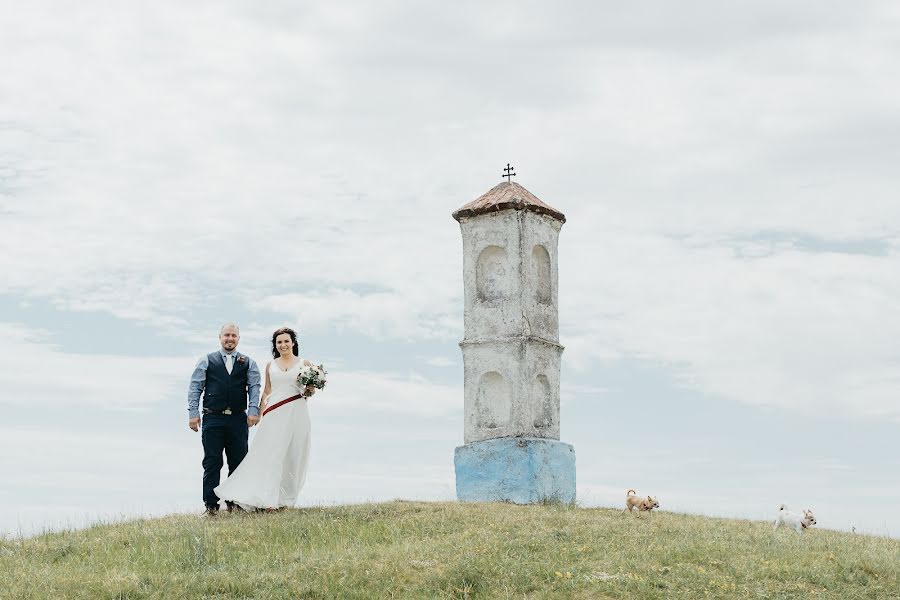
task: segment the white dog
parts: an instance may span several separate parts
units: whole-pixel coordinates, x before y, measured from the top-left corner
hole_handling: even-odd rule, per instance
[[[773,531],[778,529],[782,525],[791,527],[798,533],[802,533],[802,531],[816,524],[816,520],[811,510],[806,509],[800,514],[789,511],[786,506],[782,504],[777,514],[774,524]]]

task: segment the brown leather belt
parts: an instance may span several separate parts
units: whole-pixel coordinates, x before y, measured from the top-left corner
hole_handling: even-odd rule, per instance
[[[229,415],[242,413],[245,411],[235,409],[227,408],[222,411],[214,411],[203,407],[202,412],[203,415]]]

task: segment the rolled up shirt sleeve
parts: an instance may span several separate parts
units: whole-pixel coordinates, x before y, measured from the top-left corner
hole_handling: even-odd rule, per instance
[[[255,361],[251,358],[248,370],[248,405],[247,416],[259,416],[260,382],[260,371]]]
[[[205,388],[206,374],[209,359],[205,356],[199,360],[191,377],[188,393],[188,408],[189,418],[196,418],[200,417],[199,405],[201,396]]]

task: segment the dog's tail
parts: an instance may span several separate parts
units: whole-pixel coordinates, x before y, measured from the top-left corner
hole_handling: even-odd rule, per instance
[[[627,492],[627,496],[636,495],[636,491],[633,489],[629,489]]]

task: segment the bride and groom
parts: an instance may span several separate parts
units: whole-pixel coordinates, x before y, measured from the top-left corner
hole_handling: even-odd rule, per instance
[[[232,323],[222,326],[219,335],[220,349],[201,358],[191,378],[188,397],[189,428],[200,432],[204,451],[203,496],[207,517],[218,514],[220,498],[225,500],[228,512],[236,510],[275,509],[294,505],[305,480],[310,446],[310,422],[306,399],[316,392],[316,386],[297,383],[301,370],[311,363],[300,358],[296,333],[290,328],[280,328],[271,335],[273,360],[266,364],[263,394],[260,400],[260,370],[253,359],[236,351],[240,338],[239,327]],[[227,460],[229,477],[220,485],[220,475],[223,464],[223,451]],[[259,424],[252,447],[248,448],[249,428]]]

